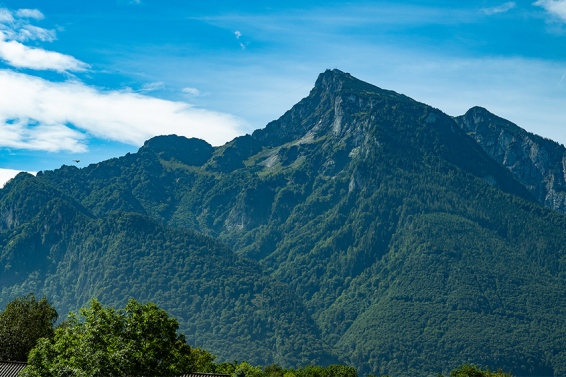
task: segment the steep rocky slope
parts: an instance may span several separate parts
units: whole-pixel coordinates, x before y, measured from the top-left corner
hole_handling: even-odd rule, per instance
[[[496,161],[507,168],[513,175],[515,179],[522,183],[540,203],[552,209],[562,212],[566,212],[566,147],[551,140],[546,139],[528,132],[514,124],[491,113],[484,108],[474,107],[468,111],[465,115],[455,118],[456,122]]]

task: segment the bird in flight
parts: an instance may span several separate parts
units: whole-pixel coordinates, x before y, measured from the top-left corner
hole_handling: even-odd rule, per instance
[[[73,160],[75,163],[79,163],[81,161],[79,160]]]

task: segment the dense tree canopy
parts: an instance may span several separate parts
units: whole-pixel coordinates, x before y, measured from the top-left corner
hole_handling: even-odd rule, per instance
[[[11,361],[26,361],[29,352],[36,344],[39,338],[48,338],[53,336],[54,331],[53,326],[58,317],[57,310],[44,298],[38,301],[32,293],[25,296],[17,298],[7,304],[5,309],[0,314],[0,360]]]
[[[58,313],[45,298],[37,301],[32,293],[13,300],[0,315],[2,335],[2,352],[11,351],[14,356],[19,351],[18,357],[2,355],[4,360],[26,360],[31,343],[38,344],[30,351],[28,365],[20,375],[25,377],[94,376],[172,376],[194,372],[209,372],[226,374],[236,377],[358,377],[356,369],[351,366],[335,364],[324,367],[319,365],[305,365],[295,369],[286,369],[276,364],[261,367],[242,361],[214,363],[215,356],[199,348],[193,348],[186,344],[184,335],[178,333],[178,322],[153,303],[142,304],[132,298],[124,309],[104,308],[97,299],[91,300],[89,307],[80,309],[79,314],[71,313],[66,321],[53,330]],[[450,372],[449,377],[513,377],[508,373],[500,371],[493,372],[488,368],[483,369],[471,364],[464,364]],[[24,344],[28,341],[27,350]]]
[[[170,318],[166,312],[151,303],[143,304],[131,299],[124,309],[118,310],[103,307],[97,300],[91,300],[90,307],[81,309],[78,315],[72,313],[66,322],[57,328],[53,339],[41,339],[29,355],[29,366],[23,371],[24,376],[58,377],[63,376],[134,376],[138,375],[155,376],[169,376],[192,372],[204,368],[215,358],[207,352],[187,345],[184,336],[177,333],[178,323],[174,318]]]
[[[511,374],[499,370],[495,372],[492,371],[488,368],[482,369],[474,365],[470,364],[465,364],[455,369],[450,372],[450,377],[511,377]],[[443,377],[440,373],[438,377]]]

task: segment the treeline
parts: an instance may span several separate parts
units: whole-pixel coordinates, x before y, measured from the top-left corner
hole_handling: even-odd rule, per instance
[[[129,376],[144,375],[175,376],[181,374],[198,372],[228,374],[235,377],[358,377],[356,369],[351,366],[336,364],[326,366],[308,365],[295,369],[286,369],[276,364],[263,367],[237,361],[216,363],[214,355],[203,349],[188,346],[184,335],[179,333],[177,320],[152,303],[142,304],[132,298],[123,309],[104,307],[95,299],[91,300],[90,305],[80,309],[78,313],[71,313],[60,325],[55,326],[58,315],[54,307],[44,298],[39,300],[32,293],[12,300],[0,314],[0,361],[25,361],[29,364],[19,375],[23,377],[95,376]],[[450,377],[510,377],[507,373],[483,370],[472,365],[464,365],[450,372]]]

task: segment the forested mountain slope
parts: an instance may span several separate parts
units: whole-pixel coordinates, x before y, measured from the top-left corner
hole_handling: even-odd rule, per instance
[[[163,227],[146,216],[131,212],[117,212],[104,217],[89,216],[85,210],[54,188],[29,175],[20,175],[8,184],[0,201],[1,212],[17,219],[9,229],[0,234],[1,298],[4,305],[8,298],[24,294],[30,291],[37,292],[53,301],[61,314],[76,310],[94,297],[108,305],[123,306],[130,297],[154,302],[179,319],[181,331],[185,333],[189,342],[211,349],[226,357],[258,363],[277,363],[285,365],[298,365],[312,362],[327,363],[335,360],[324,347],[319,330],[300,301],[287,286],[269,277],[257,263],[240,258],[219,242],[193,231]]]
[[[3,299],[33,288],[67,309],[92,295],[111,303],[130,295],[140,299],[151,299],[181,318],[189,339],[226,359],[239,358],[292,365],[310,360],[320,363],[330,359],[329,350],[364,373],[400,375],[435,375],[467,362],[504,368],[520,375],[561,375],[566,373],[565,301],[566,216],[536,204],[537,197],[491,156],[448,115],[405,96],[370,85],[336,69],[320,75],[311,93],[274,123],[215,149],[202,140],[163,136],[149,140],[135,153],[84,168],[66,167],[29,177],[20,176],[0,191],[1,251],[1,263],[13,271],[3,283]],[[64,202],[68,213],[49,211],[52,201]],[[34,264],[28,261],[39,249],[46,263]],[[67,224],[63,230],[48,230],[58,221]],[[214,324],[205,321],[214,312]],[[239,331],[233,342],[234,323]],[[209,289],[210,283],[223,288]]]

